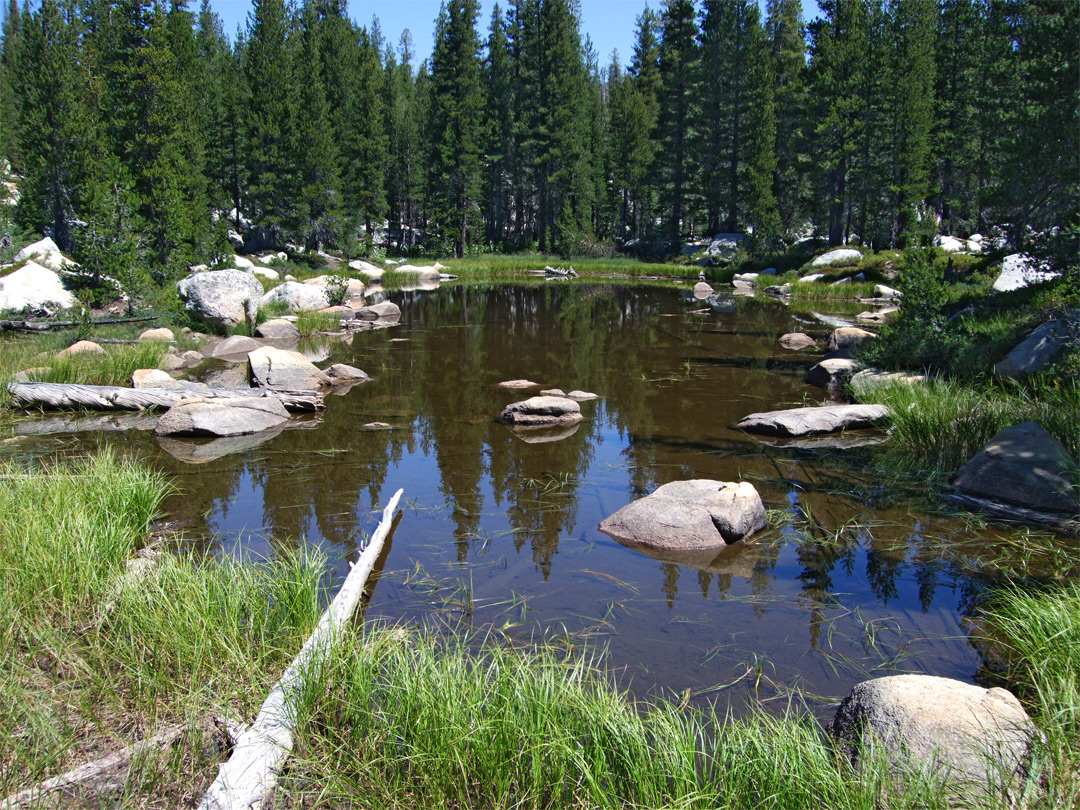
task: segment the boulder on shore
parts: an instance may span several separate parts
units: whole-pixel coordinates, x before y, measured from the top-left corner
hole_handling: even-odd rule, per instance
[[[242,360],[244,356],[260,348],[263,344],[257,340],[241,335],[234,335],[225,339],[213,347],[211,356],[215,358],[231,357],[235,360]]]
[[[853,266],[858,265],[862,258],[862,254],[859,250],[847,248],[841,248],[823,254],[815,258],[812,263],[812,267],[837,266]]]
[[[171,341],[175,340],[175,336],[172,330],[166,327],[144,330],[138,337],[139,342],[148,341]]]
[[[253,380],[261,387],[288,390],[311,390],[330,385],[331,381],[327,374],[316,367],[302,353],[265,346],[247,355]]]
[[[599,530],[622,543],[675,552],[717,550],[746,538],[767,526],[765,509],[755,488],[747,482],[734,483],[703,479],[666,483],[651,494],[624,507],[600,523]]]
[[[999,796],[1000,789],[1025,773],[1039,732],[1013,693],[1001,688],[987,689],[951,679],[907,673],[858,683],[843,701],[827,729],[857,767],[869,745],[883,746],[891,765],[900,772],[923,774],[930,772],[971,789],[985,789]]]
[[[178,281],[178,291],[188,313],[193,319],[217,329],[230,330],[245,320],[253,324],[263,295],[262,284],[251,274],[238,269],[200,272]]]
[[[1047,322],[1041,325],[1010,351],[1006,357],[995,365],[994,371],[998,376],[1014,378],[1044,370],[1056,360],[1070,343],[1077,340],[1077,334],[1080,329],[1080,313],[1073,312],[1067,317]]]
[[[927,380],[927,375],[903,371],[889,372],[873,367],[861,370],[852,376],[849,387],[854,394],[858,396],[886,385],[895,383],[916,384],[924,384]]]
[[[992,286],[994,290],[1000,292],[1006,292],[1021,288],[1050,279],[1058,275],[1029,255],[1017,253],[1005,257],[1002,262],[1002,270]]]
[[[298,341],[300,337],[299,331],[295,324],[287,320],[281,319],[273,319],[260,324],[256,329],[256,335],[261,338],[269,340],[284,341]]]
[[[69,263],[53,240],[47,236],[41,240],[26,246],[14,256],[14,264],[31,258],[39,265],[55,271],[61,269],[65,263]]]
[[[259,432],[284,424],[288,419],[288,413],[279,399],[265,397],[244,397],[231,399],[186,399],[172,406],[159,420],[154,432],[160,436],[187,435],[201,436],[232,436]]]
[[[1080,501],[1071,481],[1078,465],[1063,445],[1036,422],[1027,422],[1002,429],[953,477],[952,484],[960,494],[1043,512],[1058,512],[1070,515],[1080,514]]]
[[[0,311],[30,309],[39,310],[51,307],[62,308],[70,308],[76,305],[76,297],[65,288],[58,274],[52,270],[33,261],[28,261],[24,266],[0,279]]]
[[[890,413],[888,407],[881,405],[837,405],[835,406],[809,407],[750,414],[739,421],[735,427],[751,433],[772,436],[809,436],[845,430],[874,427],[888,418]]]
[[[536,426],[575,423],[583,419],[578,402],[568,398],[548,396],[536,396],[526,400],[508,405],[502,411],[498,421],[515,426]]]

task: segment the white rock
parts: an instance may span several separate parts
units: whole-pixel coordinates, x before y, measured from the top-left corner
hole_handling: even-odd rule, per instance
[[[283,301],[288,304],[290,311],[295,312],[305,310],[318,310],[329,306],[330,302],[325,290],[317,285],[299,283],[290,281],[281,284],[262,296],[261,302],[263,306],[275,301]]]
[[[815,258],[812,263],[812,267],[833,266],[853,266],[858,264],[862,258],[862,253],[855,249],[843,248],[828,252]]]
[[[993,284],[993,289],[1000,292],[1005,292],[1025,287],[1033,283],[1044,281],[1059,275],[1049,271],[1044,265],[1040,265],[1032,256],[1017,253],[1007,256],[1003,259],[1002,270],[999,276]]]
[[[238,256],[234,256],[232,262],[233,266],[239,269],[250,269],[255,266],[253,261],[244,257]]]
[[[33,261],[28,261],[22,268],[0,279],[0,310],[20,310],[27,306],[36,309],[51,305],[63,308],[75,307],[76,303],[74,295],[64,287],[58,275],[52,270]]]
[[[966,242],[951,236],[939,235],[934,238],[934,246],[939,247],[946,253],[952,253],[963,252],[967,247]]]
[[[824,274],[818,273],[813,273],[802,277],[796,280],[796,283],[815,282],[823,278],[824,278]]]
[[[970,240],[966,243],[967,245],[967,250],[969,253],[978,254],[982,252],[982,246],[981,242]]]
[[[253,267],[251,272],[255,275],[272,281],[276,281],[280,279],[280,274],[275,270],[264,267]]]
[[[62,266],[67,261],[53,240],[46,236],[41,240],[25,247],[16,254],[14,258],[15,263],[28,259],[34,259],[36,263],[52,270],[59,270]]]
[[[348,263],[350,268],[370,278],[377,279],[382,277],[384,273],[384,269],[362,260],[354,260]]]

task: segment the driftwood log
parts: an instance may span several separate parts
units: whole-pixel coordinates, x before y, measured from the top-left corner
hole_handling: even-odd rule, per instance
[[[30,321],[0,320],[0,331],[11,331],[37,333],[52,330],[77,328],[86,325],[93,326],[102,325],[147,322],[156,320],[155,315],[145,317],[115,318],[94,320],[89,322],[77,321]]]
[[[290,412],[314,412],[324,408],[323,396],[316,391],[306,390],[295,391],[258,388],[230,389],[180,385],[173,387],[135,389],[122,387],[45,383],[13,383],[7,384],[7,389],[19,407],[61,410],[122,410],[137,411],[157,408],[168,409],[182,400],[191,398],[230,399],[249,397],[278,398]]]
[[[392,526],[394,512],[403,491],[399,488],[384,509],[381,521],[347,577],[341,589],[298,654],[264,702],[255,721],[240,737],[229,760],[220,767],[216,778],[199,804],[199,810],[249,810],[263,807],[272,794],[280,771],[293,746],[293,727],[295,723],[295,700],[301,692],[305,675],[318,667],[331,647],[340,637],[360,602],[367,579],[381,553]]]

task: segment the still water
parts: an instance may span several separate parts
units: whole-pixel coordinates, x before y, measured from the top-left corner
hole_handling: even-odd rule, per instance
[[[743,298],[719,313],[674,285],[539,284],[464,286],[389,294],[404,311],[399,326],[305,346],[319,358],[358,366],[374,379],[330,397],[320,420],[299,420],[295,428],[229,445],[158,441],[146,430],[106,436],[166,471],[177,488],[164,507],[193,543],[226,555],[268,557],[281,546],[307,544],[322,549],[338,582],[393,491],[404,488],[403,508],[369,597],[365,618],[481,628],[519,640],[544,638],[602,649],[621,683],[639,693],[677,693],[739,712],[750,695],[781,705],[796,691],[820,712],[866,677],[914,671],[973,681],[981,663],[964,624],[981,586],[966,570],[945,559],[926,538],[964,531],[962,526],[924,512],[880,483],[871,446],[845,448],[772,446],[730,427],[747,413],[821,401],[823,393],[801,382],[812,357],[782,350],[775,341],[784,332],[805,331],[824,339],[830,328],[769,301]],[[650,557],[598,533],[600,520],[666,482],[693,478],[750,481],[759,489],[775,527],[699,568]],[[535,393],[499,389],[496,383],[518,377],[560,389],[594,391],[601,399],[581,404],[585,420],[574,431],[546,442],[524,441],[494,419],[505,405]],[[390,429],[365,429],[370,422],[388,422]]]

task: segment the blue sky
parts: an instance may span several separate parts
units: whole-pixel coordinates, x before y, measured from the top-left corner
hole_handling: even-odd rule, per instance
[[[411,30],[416,54],[423,59],[433,51],[434,23],[440,8],[439,0],[349,0],[349,10],[353,19],[366,25],[373,16],[378,16],[385,39],[396,45],[404,28]],[[582,33],[590,36],[603,66],[610,61],[611,52],[617,48],[623,65],[629,61],[632,50],[636,20],[646,6],[645,0],[581,0]],[[246,18],[251,6],[250,0],[210,0],[212,8],[222,17],[225,30],[231,40],[235,35],[238,26],[246,27]],[[481,0],[480,28],[482,39],[486,35],[494,0]],[[818,11],[815,0],[803,0],[804,14],[814,16]],[[660,9],[660,0],[650,0],[649,5],[655,9]],[[196,11],[199,0],[190,0],[189,8]],[[503,0],[499,5],[505,10],[507,3]]]

